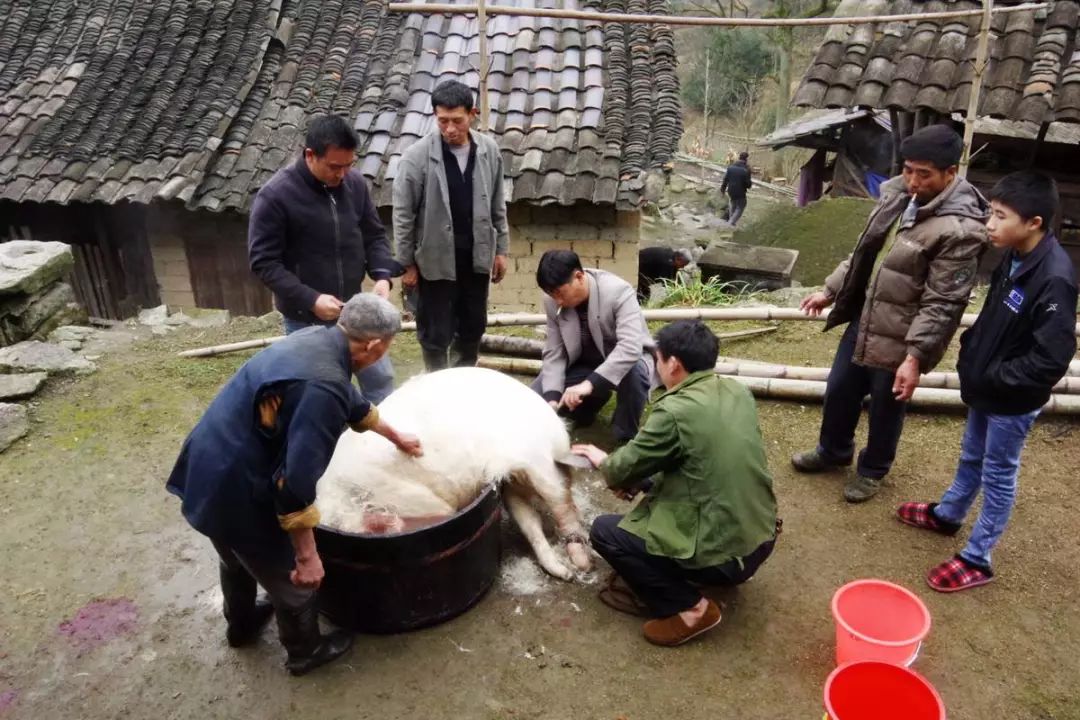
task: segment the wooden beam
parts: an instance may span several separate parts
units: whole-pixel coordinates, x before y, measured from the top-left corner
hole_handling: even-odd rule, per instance
[[[969,98],[969,102],[965,118],[965,124],[963,140],[963,151],[959,167],[959,173],[960,177],[966,177],[972,155],[971,150],[975,126],[977,120],[979,102],[984,75],[987,64],[988,46],[992,20],[993,6],[993,0],[983,0],[982,18],[977,47],[973,78]]]
[[[902,21],[917,21],[971,17],[981,15],[983,10],[957,11],[870,16],[799,18],[744,18],[656,15],[536,8],[513,7],[497,5],[485,5],[485,13],[518,16],[543,17],[614,23],[632,23],[703,26],[754,27],[797,27],[868,24],[879,24]],[[387,7],[388,11],[419,14],[476,15],[479,11],[478,5],[459,5],[435,3],[390,3]],[[1043,2],[996,8],[993,13],[1007,13],[1042,10],[1048,7],[1048,3]]]

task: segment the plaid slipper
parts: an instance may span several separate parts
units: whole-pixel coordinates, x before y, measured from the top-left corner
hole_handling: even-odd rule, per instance
[[[953,558],[931,569],[927,576],[927,581],[930,587],[938,592],[949,593],[969,589],[990,583],[995,578],[990,568],[973,564],[958,555]]]
[[[934,509],[939,503],[925,503],[910,502],[900,505],[897,511],[897,517],[903,523],[915,527],[932,531],[947,536],[955,536],[962,524],[947,522],[939,519],[934,513]]]

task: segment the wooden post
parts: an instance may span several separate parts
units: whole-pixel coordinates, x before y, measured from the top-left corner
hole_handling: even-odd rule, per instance
[[[478,33],[479,43],[479,91],[480,99],[481,131],[487,133],[489,128],[488,70],[490,66],[487,49],[487,13],[485,0],[477,0]]]
[[[709,49],[706,50],[706,65],[704,105],[705,146],[709,145],[709,112],[710,106],[709,97],[710,85],[711,63],[711,53]]]
[[[971,157],[971,149],[975,126],[977,120],[979,103],[983,78],[987,62],[989,36],[991,28],[993,0],[983,0],[983,14],[976,54],[974,71],[965,121],[963,144],[963,153],[959,168],[960,177],[966,177]]]

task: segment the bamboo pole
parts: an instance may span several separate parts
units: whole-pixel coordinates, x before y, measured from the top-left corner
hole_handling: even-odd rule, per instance
[[[759,398],[801,401],[820,401],[825,397],[826,382],[812,380],[770,377],[757,377],[742,375],[729,375],[718,372],[720,376],[732,379],[746,386]],[[919,387],[909,402],[912,408],[928,410],[959,410],[965,408],[959,390],[927,387]],[[517,375],[535,376],[540,372],[541,360],[484,356],[478,359],[477,366]],[[1080,396],[1054,394],[1043,408],[1043,412],[1051,414],[1080,415]]]
[[[992,22],[993,0],[983,0],[982,19],[978,40],[973,78],[969,94],[969,101],[966,115],[963,142],[963,152],[959,168],[960,177],[966,177],[972,156],[971,149],[976,121],[984,74],[987,63],[989,36]]]
[[[489,334],[484,334],[480,340],[480,351],[500,354],[539,358],[542,354],[544,346],[543,341],[527,338]]]
[[[487,133],[489,129],[488,73],[490,68],[487,50],[488,29],[487,24],[486,0],[477,0],[478,33],[479,45],[479,83],[481,126],[482,132]]]
[[[255,340],[243,341],[188,350],[179,352],[178,356],[184,358],[194,358],[207,357],[245,350],[265,347],[283,339],[286,336],[275,336]]]
[[[720,357],[716,367],[717,374],[762,378],[793,379],[823,382],[827,381],[831,369],[822,367],[789,366],[734,358]],[[919,387],[942,389],[960,389],[960,376],[954,372],[931,372],[921,376]],[[1080,395],[1080,377],[1066,376],[1054,386],[1053,391],[1060,394]]]
[[[631,23],[702,26],[753,27],[795,27],[878,24],[891,22],[932,20],[980,16],[984,10],[955,11],[869,16],[798,18],[747,18],[657,15],[539,8],[513,7],[501,5],[486,5],[485,14],[557,18],[606,23]],[[391,12],[455,15],[459,14],[474,15],[479,13],[478,5],[460,5],[437,3],[389,3],[387,9]],[[1049,6],[1045,2],[993,8],[994,14],[1042,10]]]
[[[480,351],[497,354],[536,358],[541,357],[545,343],[541,340],[512,336],[489,334],[484,334],[480,342]],[[718,338],[723,341],[734,341],[771,333],[777,330],[777,326],[751,329],[717,334]]]
[[[735,380],[748,387],[756,397],[771,399],[804,400],[820,401],[824,398],[826,383],[803,380],[733,376],[722,376]],[[962,409],[966,408],[957,389],[918,388],[909,402],[910,407],[927,410]],[[1044,406],[1042,412],[1049,414],[1080,415],[1080,396],[1054,394]]]
[[[642,311],[645,320],[663,322],[692,319],[719,321],[823,321],[828,317],[829,309],[817,317],[810,317],[795,308],[759,307],[755,308],[687,308],[647,309]],[[280,336],[183,351],[178,355],[182,357],[204,357],[266,346],[284,337]],[[488,315],[487,327],[537,326],[546,324],[546,315],[538,313]],[[970,327],[977,318],[977,314],[965,314],[961,321],[961,327]],[[748,330],[738,334],[719,334],[720,339],[751,336]],[[416,322],[403,322],[401,331],[416,331]],[[1080,362],[1069,372],[1080,375]],[[775,328],[761,328],[760,333],[773,332]]]
[[[494,370],[511,374],[533,376],[537,375],[541,372],[542,361],[538,359],[526,358],[517,358],[493,356],[480,356],[477,361],[476,367]]]

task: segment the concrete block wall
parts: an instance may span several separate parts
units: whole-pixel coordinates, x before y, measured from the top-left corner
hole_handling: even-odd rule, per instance
[[[560,206],[531,206],[519,203],[509,207],[510,239],[510,260],[507,277],[500,283],[492,286],[489,301],[489,313],[535,311],[540,310],[541,292],[535,282],[535,273],[539,257],[549,249],[569,249],[578,253],[584,267],[603,269],[617,274],[636,287],[640,225],[640,213],[619,211],[613,208],[592,205]]]

